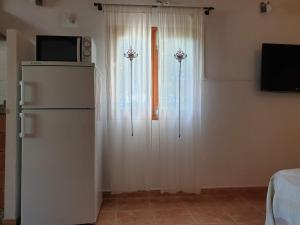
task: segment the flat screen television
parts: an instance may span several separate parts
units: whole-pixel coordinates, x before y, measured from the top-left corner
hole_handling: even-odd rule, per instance
[[[265,91],[284,92],[300,92],[300,45],[273,44],[263,44],[262,49],[262,59],[261,82],[261,90]]]

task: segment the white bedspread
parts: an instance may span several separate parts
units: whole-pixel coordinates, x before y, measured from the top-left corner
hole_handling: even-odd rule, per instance
[[[267,208],[266,225],[300,225],[300,169],[295,169],[291,170],[286,170],[280,171],[273,176],[270,181],[267,200]]]

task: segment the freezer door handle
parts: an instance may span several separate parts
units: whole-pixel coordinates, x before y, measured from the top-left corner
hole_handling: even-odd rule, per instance
[[[24,113],[20,113],[19,115],[20,115],[21,124],[20,122],[21,127],[20,130],[21,128],[19,136],[20,138],[24,138],[25,136],[25,126]]]
[[[20,87],[20,98],[19,105],[22,106],[24,105],[24,81],[20,81],[19,83]]]
[[[20,98],[19,105],[22,106],[34,106],[37,102],[37,95],[38,88],[36,83],[35,82],[31,82],[25,81],[21,80],[23,81],[19,81],[20,91]]]
[[[36,114],[32,113],[26,113],[22,112],[21,114],[20,112],[20,130],[19,137],[22,138],[33,138],[37,136],[37,118]]]

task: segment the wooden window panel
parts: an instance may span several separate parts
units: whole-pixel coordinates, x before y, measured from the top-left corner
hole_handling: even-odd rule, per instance
[[[152,120],[158,120],[159,118],[158,112],[159,98],[158,93],[159,95],[158,88],[158,55],[157,40],[157,36],[158,28],[156,27],[152,27],[151,36],[151,44],[152,72]]]

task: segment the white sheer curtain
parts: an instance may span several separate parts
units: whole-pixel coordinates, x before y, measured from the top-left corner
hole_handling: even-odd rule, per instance
[[[108,96],[108,136],[107,151],[108,163],[106,167],[108,168],[110,187],[113,193],[118,193],[126,191],[135,191],[148,189],[149,182],[147,181],[149,177],[148,155],[151,148],[150,137],[151,139],[151,129],[150,119],[151,111],[151,69],[150,54],[151,26],[150,22],[151,14],[151,8],[127,7],[114,7],[105,7],[107,26],[107,69],[108,74],[107,78]],[[130,69],[130,60],[124,57],[124,53],[131,47],[137,52],[138,57],[133,60],[133,99],[132,103],[133,109],[133,137],[131,133],[131,92]]]
[[[159,95],[160,159],[160,179],[161,191],[172,192],[182,191],[195,193],[200,192],[200,181],[199,172],[200,156],[201,106],[201,77],[203,73],[203,34],[202,11],[198,9],[185,9],[161,8],[158,11],[159,47]],[[179,97],[179,62],[175,59],[174,54],[180,49],[187,54],[187,58],[182,61],[181,80],[180,84],[181,90]],[[181,105],[179,115],[179,98]],[[179,131],[181,135],[179,138]]]
[[[149,7],[114,7],[105,7],[107,26],[107,80],[108,122],[106,151],[107,159],[105,163],[106,173],[111,191],[115,193],[143,190],[149,190],[156,187],[151,186],[153,177],[159,177],[159,189],[163,192],[176,192],[180,191],[196,193],[200,191],[199,160],[201,106],[201,77],[203,70],[203,36],[202,11],[195,9],[184,9],[162,8],[153,10]],[[151,72],[151,26],[158,26],[159,70],[159,129],[152,129],[151,112],[152,77]],[[133,119],[134,135],[131,137],[130,114],[130,62],[122,55],[131,47],[138,53],[138,57],[133,60]],[[178,137],[179,131],[179,94],[178,81],[179,64],[173,56],[180,48],[187,53],[187,57],[182,63],[181,96],[181,138]],[[151,143],[151,136],[155,132],[159,132],[159,157],[153,157],[153,146],[157,146],[157,143]],[[155,162],[158,167],[159,174],[154,174],[152,158],[159,158],[159,163]]]

